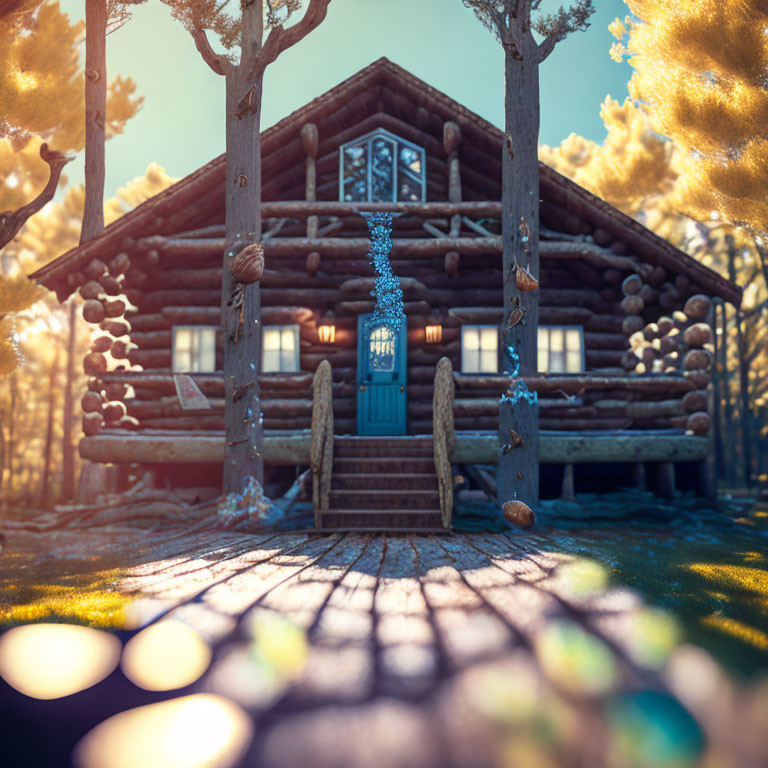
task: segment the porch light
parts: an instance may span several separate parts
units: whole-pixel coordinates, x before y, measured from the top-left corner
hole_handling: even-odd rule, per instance
[[[333,344],[335,341],[335,333],[336,329],[335,325],[329,324],[324,324],[319,326],[318,327],[318,336],[320,343],[327,344]]]
[[[425,330],[426,343],[431,344],[440,343],[442,339],[442,324],[426,325]]]

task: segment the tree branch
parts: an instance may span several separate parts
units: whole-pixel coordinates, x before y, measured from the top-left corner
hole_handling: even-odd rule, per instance
[[[539,63],[541,63],[548,58],[548,57],[554,50],[557,44],[561,39],[561,35],[560,31],[555,31],[546,37],[538,47],[538,53],[537,58]]]
[[[205,30],[197,28],[190,30],[196,46],[203,59],[214,73],[225,76],[231,71],[234,65],[227,57],[218,54],[212,49]]]
[[[272,28],[248,75],[248,79],[251,84],[239,103],[237,111],[238,116],[242,116],[252,109],[253,101],[251,97],[251,92],[269,64],[273,63],[280,54],[300,41],[318,26],[325,18],[330,0],[311,0],[302,20],[287,29],[280,25]]]
[[[49,180],[42,191],[34,200],[20,208],[14,213],[6,212],[0,213],[0,249],[12,240],[26,221],[52,199],[55,193],[63,167],[72,159],[58,152],[49,149],[47,143],[43,143],[40,148],[40,157],[49,165],[50,171]]]

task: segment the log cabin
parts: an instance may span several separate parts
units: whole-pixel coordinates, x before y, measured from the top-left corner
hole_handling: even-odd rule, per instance
[[[423,510],[418,526],[448,526],[455,467],[495,463],[499,454],[498,402],[511,380],[499,372],[499,342],[502,317],[501,171],[502,131],[387,59],[380,59],[262,133],[265,270],[261,282],[263,349],[259,377],[265,433],[264,459],[273,480],[312,463],[320,493],[315,497],[317,527],[342,528],[350,524],[349,510],[365,511],[354,527],[409,527],[413,519],[381,512]],[[682,478],[695,476],[706,486],[710,453],[709,383],[715,345],[711,320],[713,300],[740,304],[741,289],[543,163],[540,167],[540,307],[538,321],[538,373],[524,380],[539,395],[542,473],[556,469],[542,484],[543,496],[555,488],[565,496],[605,475],[643,482],[646,465],[654,467],[653,485],[668,497]],[[83,364],[90,381],[83,402],[82,458],[95,462],[152,468],[169,483],[215,481],[224,455],[224,391],[220,321],[226,158],[223,154],[108,226],[100,235],[58,258],[31,276],[63,300],[78,290],[95,338]],[[373,307],[374,276],[364,210],[395,213],[391,262],[403,293],[406,322],[399,334],[365,325]],[[207,410],[185,411],[176,394],[174,374],[189,374],[209,400]],[[451,401],[433,434],[435,379],[448,377],[441,390]],[[397,471],[398,476],[388,489],[379,476]]]

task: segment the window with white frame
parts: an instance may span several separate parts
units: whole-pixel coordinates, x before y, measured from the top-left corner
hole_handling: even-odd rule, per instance
[[[417,202],[425,200],[426,190],[425,159],[424,149],[383,129],[379,129],[340,146],[340,200],[351,202]]]
[[[177,372],[214,372],[216,368],[215,339],[218,326],[174,326],[172,341],[172,371]]]
[[[300,362],[299,325],[263,326],[262,347],[262,373],[281,372],[298,372],[300,368]]]
[[[498,373],[498,356],[499,330],[498,326],[464,325],[462,329],[461,340],[461,369],[463,373]]]
[[[543,372],[554,373],[579,373],[584,371],[584,349],[583,328],[579,326],[538,326],[538,369]]]

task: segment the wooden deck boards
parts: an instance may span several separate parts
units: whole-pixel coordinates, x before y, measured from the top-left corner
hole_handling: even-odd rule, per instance
[[[255,734],[241,765],[263,768],[483,768],[487,766],[535,765],[604,768],[633,764],[617,761],[608,713],[621,708],[632,694],[650,691],[691,705],[718,755],[752,704],[723,706],[715,729],[705,715],[715,703],[690,697],[685,676],[664,672],[663,663],[674,642],[663,649],[664,625],[653,625],[654,613],[635,592],[610,585],[597,563],[568,555],[551,532],[402,535],[204,532],[173,535],[124,531],[107,537],[103,532],[67,531],[43,536],[13,533],[0,575],[16,580],[22,572],[39,581],[42,569],[74,574],[111,567],[122,574],[112,588],[132,599],[126,610],[131,631],[171,617],[196,628],[213,647],[211,668],[190,688],[163,694],[165,699],[196,692],[221,694],[238,703],[251,715]],[[747,755],[739,765],[757,768],[754,738],[736,746]],[[656,736],[648,730],[643,743],[654,745]],[[738,701],[751,702],[747,692]]]
[[[577,702],[573,716],[581,718],[621,690],[665,687],[657,673],[636,663],[632,638],[634,616],[645,608],[639,599],[624,589],[579,592],[558,572],[573,559],[547,550],[536,535],[374,536],[350,533],[321,536],[304,534],[242,535],[217,542],[209,537],[199,541],[208,549],[136,567],[124,585],[137,599],[137,614],[152,622],[161,617],[179,618],[197,628],[214,645],[214,662],[196,689],[224,694],[251,711],[258,730],[245,765],[274,766],[483,766],[491,758],[488,740],[496,737],[474,698],[495,695],[482,687],[507,675],[513,688],[523,678],[564,706]],[[584,680],[583,692],[561,667],[542,656],[542,638],[560,625],[577,628],[607,651],[615,681],[603,688]],[[298,670],[266,681],[253,662],[253,626],[275,620],[286,622],[305,639],[307,655]]]

